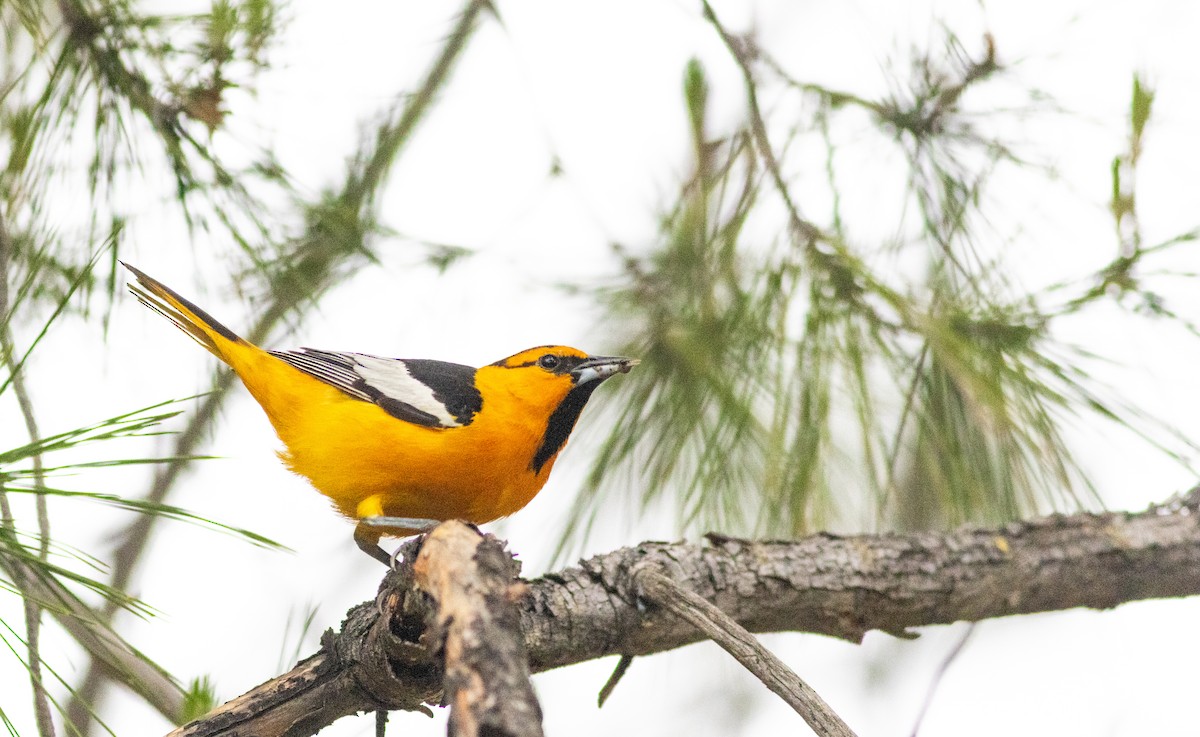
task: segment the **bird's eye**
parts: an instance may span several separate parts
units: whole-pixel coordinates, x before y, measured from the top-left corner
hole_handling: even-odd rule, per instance
[[[558,357],[552,354],[545,354],[539,358],[538,363],[540,367],[549,370],[553,370],[558,367],[560,360]]]

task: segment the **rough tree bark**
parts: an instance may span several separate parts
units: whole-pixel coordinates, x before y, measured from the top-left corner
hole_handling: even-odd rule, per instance
[[[609,655],[641,655],[669,650],[702,639],[692,626],[637,599],[636,573],[650,565],[715,605],[753,632],[792,631],[816,632],[858,642],[869,629],[901,634],[914,627],[1080,607],[1107,609],[1132,600],[1200,595],[1200,489],[1137,513],[1056,515],[990,529],[967,528],[943,534],[837,536],[822,534],[791,542],[757,542],[710,535],[704,544],[648,542],[582,561],[579,565],[529,582],[525,595],[517,604],[531,671],[536,672]],[[345,715],[381,709],[419,709],[442,698],[441,665],[421,640],[431,605],[415,584],[411,564],[386,575],[376,599],[351,609],[339,633],[326,632],[319,651],[293,668],[171,735],[307,735]],[[404,551],[405,562],[414,559],[415,540]]]
[[[444,701],[451,705],[450,733],[458,737],[542,737],[541,710],[533,691],[516,602],[524,595],[525,585],[518,580],[519,565],[492,536],[484,536],[460,522],[446,522],[433,529],[421,543],[420,552],[412,565],[416,585],[431,597],[435,613],[421,640],[443,665]]]

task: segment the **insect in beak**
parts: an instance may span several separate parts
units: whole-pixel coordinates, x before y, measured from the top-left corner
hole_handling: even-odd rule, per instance
[[[591,356],[572,370],[571,374],[577,386],[603,380],[619,373],[627,373],[641,361],[637,359],[613,356]]]

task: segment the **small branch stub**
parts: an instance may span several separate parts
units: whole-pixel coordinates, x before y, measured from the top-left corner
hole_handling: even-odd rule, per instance
[[[723,648],[773,692],[777,694],[799,714],[819,737],[857,737],[849,727],[810,686],[750,633],[717,607],[662,573],[647,567],[638,571],[634,577],[635,584],[645,599],[687,621]]]
[[[441,654],[444,660],[445,698],[451,709],[449,733],[461,737],[484,735],[519,737],[542,737],[542,713],[531,685],[529,667],[517,604],[527,587],[518,579],[519,565],[493,536],[485,536],[461,522],[452,521],[441,524],[428,534],[412,567],[417,585],[433,599],[435,607],[422,640],[429,651]]]

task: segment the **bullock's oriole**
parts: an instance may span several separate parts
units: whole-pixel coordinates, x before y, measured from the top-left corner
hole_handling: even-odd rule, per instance
[[[478,369],[435,360],[383,358],[365,354],[309,349],[266,351],[239,337],[190,301],[126,263],[136,280],[128,285],[139,300],[168,319],[233,369],[265,412],[287,450],[278,453],[286,465],[331,499],[340,513],[358,521],[353,538],[362,551],[387,564],[390,556],[377,545],[381,536],[413,535],[442,520],[457,518],[483,524],[522,509],[540,491],[592,392],[608,377],[629,371],[638,361],[621,357],[592,356],[568,346],[537,346]]]

